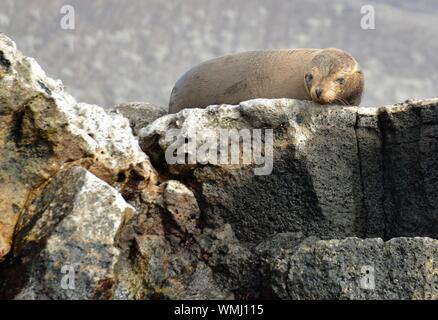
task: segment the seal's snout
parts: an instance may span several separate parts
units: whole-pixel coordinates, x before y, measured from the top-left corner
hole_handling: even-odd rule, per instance
[[[316,97],[319,98],[321,97],[322,93],[322,89],[321,88],[317,88],[315,91]]]
[[[322,104],[324,104],[328,103],[326,100],[326,90],[325,90],[320,86],[319,86],[312,88],[312,90],[310,92],[311,99],[315,102]]]

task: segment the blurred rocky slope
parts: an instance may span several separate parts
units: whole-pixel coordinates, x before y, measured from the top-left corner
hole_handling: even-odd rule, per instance
[[[139,131],[136,121],[145,120],[128,112],[131,124],[122,115],[129,106],[106,112],[99,106],[79,103],[63,89],[62,83],[48,78],[35,61],[21,54],[10,39],[1,34],[0,46],[0,298],[31,299],[195,299],[218,298],[226,299],[269,298],[292,299],[438,299],[438,196],[435,191],[438,186],[438,99],[413,101],[378,108],[324,107],[308,102],[282,99],[246,101],[236,106],[211,106],[204,110],[194,109],[160,117]],[[198,160],[192,164],[167,165],[163,157],[170,143],[166,135],[169,129],[179,129],[182,135],[195,129],[199,133],[193,142],[196,148],[220,129],[273,129],[273,172],[268,175],[255,175],[253,164],[221,165]],[[139,111],[136,103],[130,111]]]
[[[338,47],[350,52],[355,56],[363,67],[367,86],[362,104],[368,106],[388,104],[415,98],[431,97],[436,95],[435,86],[438,80],[438,61],[436,36],[438,29],[436,22],[438,3],[433,0],[420,0],[413,2],[409,0],[362,0],[358,1],[338,0],[275,0],[271,1],[255,0],[168,0],[131,0],[126,4],[116,0],[40,0],[36,1],[20,0],[2,0],[0,11],[0,30],[12,37],[26,54],[35,57],[50,74],[62,79],[69,90],[77,99],[108,107],[128,101],[144,101],[167,106],[171,90],[177,78],[186,70],[201,61],[231,52],[271,48],[319,47]],[[61,15],[60,10],[64,4],[73,5],[76,15],[76,30],[63,30],[60,26]],[[371,5],[375,7],[376,30],[361,30],[361,5]]]

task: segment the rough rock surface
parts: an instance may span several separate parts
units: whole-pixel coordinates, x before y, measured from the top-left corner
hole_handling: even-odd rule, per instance
[[[16,48],[14,43],[4,35],[0,34],[0,249],[0,262],[9,251],[16,222],[31,200],[39,193],[39,189],[62,168],[75,165],[83,166],[96,175],[111,184],[129,182],[130,177],[135,176],[136,182],[147,182],[154,179],[154,173],[147,157],[140,149],[136,140],[131,133],[128,121],[122,115],[109,115],[100,107],[76,102],[74,98],[64,91],[61,82],[48,78],[35,61],[22,55]]]
[[[173,178],[188,180],[192,185],[209,226],[230,222],[239,240],[253,244],[278,232],[303,232],[305,236],[316,236],[324,238],[341,238],[350,236],[391,238],[402,236],[419,236],[438,237],[438,171],[436,160],[438,156],[438,99],[407,102],[399,105],[376,108],[366,108],[331,106],[318,106],[308,102],[282,99],[274,100],[257,99],[236,105],[211,106],[206,109],[189,109],[160,118],[140,132],[140,145],[149,155],[159,171],[172,173]],[[191,132],[197,132],[196,138],[190,140],[197,148],[187,148],[188,159],[193,149],[197,150],[216,132],[223,128],[250,129],[273,128],[273,172],[268,175],[255,175],[253,165],[218,164],[211,161],[207,164],[199,157],[191,164],[166,164],[165,152],[171,148],[176,138],[165,135],[172,129],[181,130],[179,136],[185,138]]]
[[[21,229],[15,239],[14,258],[9,261],[9,272],[2,278],[8,281],[0,287],[3,295],[14,296],[18,299],[90,299],[111,298],[116,278],[114,271],[120,253],[114,242],[120,226],[135,213],[134,208],[130,206],[116,190],[81,167],[73,167],[57,175],[42,191],[40,196],[33,201],[19,222]],[[69,279],[69,272],[75,274],[74,279]],[[12,292],[19,288],[21,292]]]
[[[179,181],[169,180],[159,186],[159,192],[160,196],[156,197],[145,190],[135,202],[131,201],[140,213],[127,222],[119,238],[119,246],[125,249],[118,266],[119,281],[115,293],[115,298],[122,299],[154,299],[158,298],[167,299],[230,299],[235,297],[229,285],[218,279],[214,269],[226,259],[240,261],[240,245],[236,240],[232,230],[228,224],[219,229],[201,229],[200,212],[197,202],[192,191]],[[235,249],[235,253],[229,252],[229,248]],[[212,264],[213,255],[217,256]],[[222,252],[216,248],[224,248]]]
[[[395,238],[385,242],[380,239],[368,239],[348,238],[344,240],[314,240],[305,242],[291,250],[285,250],[270,263],[269,276],[272,290],[277,298],[286,299],[421,299],[438,299],[438,241],[428,238]]]
[[[160,117],[140,131],[138,139],[134,136],[127,119],[116,112],[107,113],[100,107],[77,102],[63,90],[62,84],[47,77],[34,60],[23,56],[10,39],[0,34],[0,261],[0,298],[31,299],[157,299],[346,298],[437,299],[437,229],[438,139],[438,99],[409,102],[380,108],[328,107],[292,100],[253,100],[234,106],[212,106],[204,110],[194,109]],[[193,150],[214,138],[219,129],[273,130],[272,157],[263,144],[252,146],[263,153],[253,159],[237,155],[237,164],[215,164],[213,154],[200,154],[192,163],[168,164],[165,156],[174,157],[169,129],[183,129],[180,142],[190,144],[179,156],[192,161]],[[373,292],[358,286],[363,265],[375,267],[375,287]],[[197,138],[188,139],[183,135],[198,128]],[[258,170],[273,160],[272,172]],[[264,142],[270,142],[269,131],[258,136]],[[217,148],[224,155],[229,142]],[[355,236],[361,238],[383,238],[365,240],[345,238]],[[130,125],[142,124],[134,116]]]
[[[120,104],[111,109],[110,112],[119,113],[126,117],[129,120],[131,128],[134,134],[134,135],[138,135],[139,130],[152,122],[158,118],[167,114],[167,108],[160,106],[148,103],[140,102],[129,102]]]

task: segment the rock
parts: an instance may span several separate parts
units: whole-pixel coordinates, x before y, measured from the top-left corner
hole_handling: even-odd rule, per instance
[[[434,238],[438,238],[438,195],[435,191],[438,183],[438,168],[436,161],[438,154],[438,98],[429,100],[409,101],[402,104],[371,109],[362,108],[359,112],[357,133],[363,185],[364,205],[368,218],[367,237],[384,235],[386,239],[401,236],[426,236]]]
[[[138,135],[139,130],[144,127],[151,123],[155,120],[167,114],[167,108],[160,106],[148,103],[140,102],[129,102],[127,103],[119,104],[112,109],[111,112],[116,113],[120,113],[129,120],[131,128],[134,134],[134,135]]]
[[[31,299],[211,299],[304,298],[339,299],[414,298],[437,299],[436,273],[438,221],[438,169],[436,164],[438,133],[438,99],[411,101],[399,105],[367,108],[316,105],[310,102],[283,99],[271,100],[261,99],[244,102],[236,106],[221,105],[164,115],[157,109],[138,110],[132,105],[108,112],[97,106],[79,103],[63,90],[62,84],[47,77],[34,60],[23,56],[10,39],[0,34],[0,298]],[[135,130],[148,123],[135,138],[123,110]],[[370,272],[375,272],[375,288],[371,290]],[[153,111],[160,117],[150,123]]]
[[[141,130],[139,136],[140,144],[157,168],[189,183],[199,201],[208,226],[214,227],[229,222],[239,240],[254,246],[267,237],[284,232],[301,232],[306,236],[315,236],[325,239],[355,236],[390,238],[402,236],[426,236],[434,238],[438,237],[438,195],[435,191],[438,187],[438,168],[435,164],[438,153],[438,99],[425,100],[378,108],[365,108],[316,105],[310,102],[282,99],[273,100],[257,99],[236,105],[211,106],[205,109],[186,109],[176,114],[166,115]],[[230,129],[247,130],[256,137],[257,130],[273,129],[272,173],[266,175],[256,174],[254,161],[245,164],[242,154],[237,164],[222,163],[200,152],[212,136],[215,142],[218,158],[228,150],[216,142],[221,129]],[[178,143],[184,147],[180,164],[175,154]]]
[[[125,220],[133,216],[135,211],[116,190],[81,167],[74,167],[59,174],[48,183],[39,196],[32,201],[27,212],[23,214],[19,222],[21,230],[15,238],[14,257],[3,269],[9,272],[0,276],[7,282],[2,284],[0,297],[7,294],[6,298],[28,299],[108,299],[113,297],[113,288],[117,280],[114,271],[120,252],[115,245],[115,238],[120,227]]]
[[[277,298],[288,299],[424,299],[438,299],[438,241],[428,238],[395,238],[385,242],[380,239],[368,239],[348,238],[343,240],[313,240],[302,244],[293,250],[285,251],[272,261],[270,273],[272,278],[270,282]]]
[[[193,193],[181,182],[170,180],[159,185],[160,192],[158,197],[150,194],[146,189],[141,195],[140,199],[135,205],[139,214],[128,221],[119,238],[119,246],[125,249],[118,264],[118,272],[119,276],[114,298],[121,299],[232,299],[234,295],[227,285],[217,280],[214,270],[215,264],[210,264],[210,257],[215,251],[212,247],[225,240],[217,238],[221,230],[201,230],[200,211]],[[224,245],[230,245],[234,235],[231,230]],[[233,259],[234,255],[228,254],[227,259]]]
[[[196,231],[197,223],[200,217],[200,210],[196,200],[192,191],[180,182],[171,180],[165,183],[162,198],[163,199],[162,204],[170,214],[170,218],[175,223],[182,232],[194,233]]]
[[[233,299],[233,294],[225,288],[220,286],[215,280],[213,270],[205,262],[201,261],[195,253],[184,245],[179,248],[169,243],[164,238],[157,235],[145,235],[136,237],[134,244],[130,251],[131,261],[124,260],[121,264],[120,276],[117,284],[115,298],[120,299]]]
[[[86,168],[100,178],[122,190],[143,187],[149,184],[155,184],[156,175],[146,155],[140,150],[137,140],[132,134],[127,120],[122,115],[108,114],[100,107],[77,102],[64,90],[61,82],[50,79],[33,59],[23,56],[16,48],[14,42],[0,33],[0,52],[2,59],[0,66],[0,262],[4,259],[10,249],[16,222],[27,211],[27,204],[39,195],[41,187],[63,168],[78,165]]]

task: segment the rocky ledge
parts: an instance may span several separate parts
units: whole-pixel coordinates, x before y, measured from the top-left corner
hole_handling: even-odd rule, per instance
[[[249,299],[253,298],[294,299],[438,299],[438,145],[438,99],[411,101],[396,105],[373,108],[321,106],[306,101],[257,99],[234,106],[211,106],[206,109],[186,109],[176,114],[164,115],[161,108],[145,104],[125,105],[106,111],[98,106],[79,103],[65,91],[61,82],[49,79],[32,58],[24,57],[6,36],[0,34],[0,262],[0,299]],[[226,142],[215,149],[211,147],[221,134],[228,134]],[[228,161],[232,155],[233,137],[237,139],[237,161]],[[245,140],[249,137],[252,143],[250,157],[245,156]],[[174,149],[177,140],[183,148]]]

